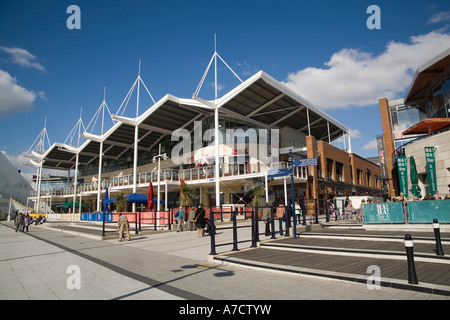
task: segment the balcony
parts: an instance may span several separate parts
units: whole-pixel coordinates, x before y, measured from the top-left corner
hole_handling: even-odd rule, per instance
[[[215,166],[203,166],[185,169],[161,169],[160,174],[160,182],[167,181],[174,183],[178,183],[182,179],[187,182],[196,183],[207,182],[214,178],[215,172]],[[235,178],[250,178],[255,176],[264,176],[267,167],[259,164],[239,163],[221,164],[219,170],[219,174],[221,178],[226,178],[231,180]],[[101,182],[101,190],[105,190],[107,187],[111,190],[118,190],[132,188],[133,184],[133,174],[113,177]],[[73,196],[74,191],[74,187],[63,187],[65,188],[42,189],[40,193],[40,197],[46,197],[55,196],[66,197]],[[138,187],[148,186],[150,182],[157,185],[158,181],[157,169],[149,172],[143,172],[138,174]],[[77,186],[77,195],[81,192],[85,194],[98,192],[98,182],[94,182],[82,183]],[[294,177],[306,181],[308,176],[307,167],[298,167],[294,169]],[[277,164],[279,168],[288,168],[288,162],[281,162]],[[37,191],[32,191],[29,197],[37,197]]]

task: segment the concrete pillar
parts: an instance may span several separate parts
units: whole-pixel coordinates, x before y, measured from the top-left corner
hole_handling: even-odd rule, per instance
[[[307,189],[309,194],[308,197],[311,198],[318,199],[319,194],[318,191],[318,177],[317,166],[310,166],[309,168],[308,166],[309,176],[311,176],[311,181],[309,177],[308,180],[308,187]],[[314,137],[315,136],[307,136],[306,138],[307,152],[307,157],[309,158],[313,158],[317,157],[317,148],[316,141]]]
[[[389,107],[389,101],[385,98],[381,98],[379,101],[380,112],[383,135],[385,149],[386,155],[385,153],[387,171],[389,180],[389,184],[390,194],[392,198],[400,194],[396,187],[397,183],[394,183],[394,178],[397,182],[397,174],[392,172],[393,171],[392,156],[395,149],[394,141],[393,136],[393,131],[391,121],[391,117]]]

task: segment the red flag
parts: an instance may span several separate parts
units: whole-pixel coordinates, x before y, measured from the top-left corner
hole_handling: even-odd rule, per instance
[[[148,193],[148,202],[147,209],[150,211],[154,210],[153,209],[153,189],[152,182],[149,182]]]

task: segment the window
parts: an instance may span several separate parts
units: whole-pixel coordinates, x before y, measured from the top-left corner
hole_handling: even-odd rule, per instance
[[[336,162],[336,177],[337,181],[342,182],[343,182],[343,164],[339,162]]]
[[[408,108],[400,109],[400,107],[397,111],[398,120],[398,124],[399,130],[403,131],[416,124],[421,121],[420,120],[419,112],[417,109],[413,108]]]

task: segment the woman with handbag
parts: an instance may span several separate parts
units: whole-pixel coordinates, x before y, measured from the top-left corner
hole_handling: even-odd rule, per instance
[[[205,216],[205,211],[202,206],[201,204],[200,204],[196,211],[194,219],[194,222],[196,226],[197,232],[197,238],[202,237],[203,237],[204,231],[205,221],[206,223]]]

